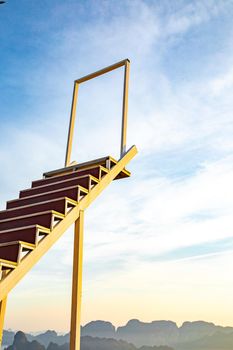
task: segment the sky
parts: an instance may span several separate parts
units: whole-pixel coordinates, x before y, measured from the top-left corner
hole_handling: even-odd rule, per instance
[[[63,167],[73,85],[75,79],[126,58],[131,60],[128,133],[127,146],[136,145],[139,152],[128,168],[133,173],[130,179],[113,182],[85,213],[84,265],[82,305],[82,324],[98,319],[111,321],[116,326],[123,325],[133,317],[145,322],[156,320],[174,320],[178,325],[187,320],[203,320],[233,327],[233,285],[232,281],[233,257],[232,215],[233,209],[233,113],[233,42],[233,1],[146,0],[104,1],[52,0],[48,1],[8,0],[0,9],[0,205],[3,210],[6,201],[17,197],[19,190],[30,187],[30,181],[41,178],[43,172]],[[64,235],[9,295],[5,329],[36,331],[52,329],[62,332],[69,331],[73,232],[71,227]],[[80,162],[111,154],[118,159],[119,155],[123,70],[119,70],[80,86],[72,159]]]

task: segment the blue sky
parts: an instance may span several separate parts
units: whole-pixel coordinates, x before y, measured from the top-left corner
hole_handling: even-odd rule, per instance
[[[15,198],[19,190],[30,186],[30,181],[41,177],[42,172],[63,166],[73,82],[77,78],[127,57],[131,60],[128,145],[136,144],[140,152],[130,166],[132,179],[114,183],[86,213],[86,230],[84,264],[83,323],[95,319],[107,319],[116,324],[122,324],[132,317],[148,321],[162,318],[178,321],[201,319],[232,325],[232,287],[228,277],[232,270],[232,220],[233,198],[232,176],[233,88],[232,1],[92,1],[49,1],[9,0],[0,9],[0,128],[1,132],[0,145],[0,196],[2,209],[6,200]],[[49,328],[65,331],[69,329],[69,305],[72,246],[72,230],[69,231],[53,249],[11,293],[7,317],[7,328],[34,330]],[[80,90],[73,158],[80,161],[108,154],[118,157],[122,86],[122,71],[121,70],[83,86]],[[50,311],[45,321],[43,306]],[[184,308],[177,309],[181,302]],[[29,321],[37,315],[35,322]],[[25,316],[22,322],[22,310]]]

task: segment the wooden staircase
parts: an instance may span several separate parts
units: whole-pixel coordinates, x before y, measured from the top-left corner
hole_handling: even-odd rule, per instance
[[[11,290],[50,248],[68,228],[79,218],[80,212],[85,210],[106,187],[113,180],[130,177],[130,172],[124,168],[127,164],[137,152],[136,148],[134,145],[125,155],[125,156],[118,161],[109,156],[93,161],[71,166],[45,173],[42,179],[33,181],[31,188],[20,191],[19,198],[7,202],[6,206],[6,210],[0,211],[0,300],[3,301]]]
[[[80,350],[80,325],[82,282],[83,229],[84,211],[113,180],[130,177],[130,173],[125,168],[131,159],[136,155],[137,150],[134,145],[126,152],[126,141],[129,75],[130,61],[126,59],[74,81],[74,86],[67,145],[65,163],[65,167],[52,171],[43,174],[43,178],[32,182],[31,188],[20,191],[19,198],[7,202],[6,210],[0,211],[0,347],[1,345],[7,298],[8,294],[15,286],[52,246],[70,226],[74,223],[74,245],[72,291],[71,322],[70,350]],[[120,155],[119,162],[109,156],[79,164],[70,163],[76,114],[77,100],[79,85],[109,72],[124,66],[124,74]]]
[[[125,159],[131,157],[137,151],[134,147],[118,162],[111,157],[107,157],[50,172],[44,174],[44,178],[39,180],[33,181],[30,189],[20,191],[19,198],[7,202],[6,206],[6,210],[0,211],[0,300],[4,299],[9,292],[28,271],[34,264],[30,261],[36,263],[43,254],[50,248],[66,229],[76,221],[79,215],[79,211],[85,209],[106,186],[112,180],[125,178],[131,175],[125,168]]]

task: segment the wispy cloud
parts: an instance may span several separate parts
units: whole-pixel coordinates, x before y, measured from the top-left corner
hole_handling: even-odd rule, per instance
[[[85,321],[95,316],[91,308],[95,303],[89,287],[95,285],[97,296],[104,288],[106,301],[110,305],[107,293],[112,289],[112,298],[119,285],[132,294],[131,279],[135,288],[138,275],[143,276],[143,286],[138,289],[135,298],[148,292],[148,304],[154,301],[157,286],[162,294],[156,294],[161,303],[160,314],[165,318],[176,318],[177,313],[170,303],[172,312],[166,316],[162,311],[169,295],[163,291],[169,287],[177,295],[191,292],[191,276],[196,287],[200,278],[205,288],[204,271],[200,276],[199,269],[211,270],[204,259],[193,259],[202,255],[221,254],[214,258],[220,280],[226,281],[218,267],[220,261],[228,272],[230,265],[227,246],[220,243],[231,239],[231,213],[233,208],[232,165],[233,133],[232,112],[232,63],[233,48],[226,34],[233,31],[229,17],[233,10],[232,1],[160,2],[134,1],[120,2],[101,2],[101,6],[92,0],[88,11],[85,4],[70,0],[61,4],[49,5],[47,13],[25,22],[33,34],[28,40],[31,46],[34,38],[38,51],[31,57],[27,57],[26,63],[12,55],[14,62],[4,74],[5,98],[10,100],[11,93],[17,94],[21,91],[21,100],[1,109],[0,163],[1,203],[16,196],[18,190],[29,185],[30,180],[40,177],[43,171],[63,166],[73,79],[128,56],[132,60],[129,115],[129,145],[136,144],[139,149],[139,154],[130,167],[133,175],[131,179],[114,183],[86,213],[85,254],[85,306],[87,310]],[[73,156],[79,161],[109,153],[118,156],[122,87],[122,71],[81,87]],[[38,288],[41,294],[40,300],[52,293],[38,281],[48,281],[54,275],[52,292],[59,286],[68,289],[58,297],[64,302],[70,290],[72,255],[72,230],[67,234],[16,289],[14,299],[23,298],[24,289]],[[130,312],[122,318],[140,315],[145,319],[146,314],[133,297]],[[188,265],[183,266],[179,260],[184,254]],[[101,316],[100,306],[95,305],[94,311]],[[111,319],[110,308],[103,317]],[[12,300],[9,307],[12,311],[16,305]],[[47,320],[48,324],[56,321],[52,316]],[[63,322],[57,329],[68,328]],[[35,7],[30,4],[30,13],[34,13]],[[166,280],[167,276],[174,278],[169,284]],[[8,317],[8,325],[13,322],[12,316]],[[9,118],[5,117],[4,109],[8,110]],[[123,319],[116,313],[117,322]],[[195,317],[195,310],[187,309]],[[183,313],[180,317],[192,318]],[[182,283],[186,277],[189,284]],[[189,277],[188,268],[193,272]],[[161,255],[165,261],[159,262]],[[204,301],[207,296],[207,291],[203,296]],[[171,301],[181,301],[178,297]],[[26,320],[23,327],[28,328]],[[200,294],[196,300],[201,300]]]

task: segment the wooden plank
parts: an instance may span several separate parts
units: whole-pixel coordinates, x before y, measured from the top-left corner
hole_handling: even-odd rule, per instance
[[[76,114],[77,101],[78,93],[78,88],[79,86],[77,82],[75,81],[74,83],[73,94],[71,110],[69,127],[68,136],[67,147],[66,151],[65,166],[69,166],[70,165],[70,161],[72,149],[72,145],[73,139],[74,130]]]
[[[3,331],[5,316],[6,311],[7,297],[5,297],[0,303],[0,345],[1,347],[3,335]]]
[[[120,154],[122,158],[125,153],[126,151],[126,146],[127,128],[127,124],[128,104],[128,94],[129,82],[130,62],[128,61],[127,60],[125,64],[124,81],[123,99],[122,110],[122,118],[121,137],[121,143]]]
[[[47,178],[60,175],[60,174],[67,173],[80,170],[83,169],[88,169],[94,166],[101,165],[105,167],[106,167],[106,162],[110,160],[112,164],[112,166],[116,164],[117,162],[115,159],[109,156],[107,156],[105,157],[97,158],[97,159],[81,163],[72,165],[43,173],[43,175],[46,179]]]
[[[0,302],[0,347],[1,349],[3,334],[4,324],[6,309],[7,300],[7,296],[3,298]],[[4,278],[6,273],[4,270],[3,274],[3,278]]]
[[[112,71],[121,67],[125,65],[127,61],[128,63],[130,62],[129,59],[125,59],[123,60],[118,62],[114,64],[102,69],[95,72],[87,75],[83,77],[76,80],[77,83],[80,84],[87,81],[102,75]]]
[[[87,175],[79,176],[77,173],[77,176],[73,178],[70,179],[70,178],[52,183],[46,184],[43,186],[36,187],[23,190],[20,191],[20,195],[19,196],[20,198],[24,198],[42,194],[58,190],[67,187],[77,186],[81,186],[88,190],[90,190],[90,181],[91,179],[91,183],[95,184],[99,182],[99,180],[91,175]]]
[[[70,206],[74,206],[78,203],[77,202],[67,198],[68,197],[64,197],[49,201],[47,201],[35,204],[32,204],[25,206],[18,207],[2,211],[0,211],[0,220],[12,218],[15,218],[19,216],[29,215],[34,214],[38,212],[42,212],[50,210],[53,210],[60,213],[66,216],[68,204]]]
[[[7,202],[7,210],[12,209],[20,207],[27,206],[31,204],[35,204],[35,205],[39,203],[46,202],[57,199],[57,198],[66,197],[70,199],[75,201],[79,201],[80,197],[80,195],[86,195],[89,191],[78,184],[77,186],[75,186],[64,188],[57,190],[48,192],[41,194],[28,197],[15,199],[8,201]]]
[[[72,292],[71,315],[71,321],[70,342],[70,350],[80,350],[81,325],[81,307],[82,285],[82,278],[83,256],[83,241],[84,219],[84,212],[85,211],[81,210],[78,218],[75,223],[74,234],[74,241],[73,264],[73,269],[72,288]]]
[[[98,166],[93,166],[87,169],[81,169],[64,174],[51,177],[49,177],[38,180],[32,182],[32,188],[35,188],[40,186],[44,186],[45,184],[49,184],[53,183],[57,181],[61,181],[67,179],[73,178],[78,176],[91,175],[100,180],[101,176],[100,178],[101,173],[106,173],[109,171],[108,170],[100,165],[96,165]]]

